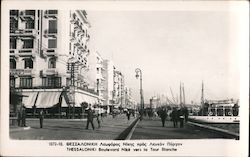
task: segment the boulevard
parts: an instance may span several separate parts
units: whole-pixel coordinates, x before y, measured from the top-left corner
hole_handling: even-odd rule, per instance
[[[45,119],[43,128],[39,128],[39,119],[27,119],[27,125],[29,128],[27,129],[19,127],[10,127],[10,139],[27,140],[114,140],[136,120],[136,118],[132,116],[129,122],[125,114],[120,114],[114,118],[110,115],[102,119],[101,124],[101,128],[96,128],[97,124],[96,119],[94,119],[95,131],[90,126],[88,130],[85,129],[86,125],[86,119]],[[132,134],[130,140],[155,139],[207,139],[212,139],[229,138],[224,135],[220,134],[204,129],[186,123],[183,128],[174,128],[172,122],[172,121],[167,120],[164,127],[162,127],[160,118],[157,117],[150,119],[146,117],[141,121],[138,121],[137,126],[128,133]]]

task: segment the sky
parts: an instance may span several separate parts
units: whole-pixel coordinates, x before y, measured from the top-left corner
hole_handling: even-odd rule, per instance
[[[173,100],[170,88],[176,98],[179,94],[179,90],[180,82],[184,83],[185,97],[187,103],[195,102],[199,104],[201,97],[201,88],[202,80],[204,83],[204,93],[205,99],[225,99],[230,98],[239,99],[239,83],[240,76],[237,37],[237,14],[226,11],[87,11],[87,16],[91,26],[89,31],[91,38],[89,42],[91,51],[98,51],[104,59],[113,60],[115,66],[125,75],[125,84],[132,89],[133,96],[139,103],[139,89],[140,85],[139,80],[135,78],[135,69],[140,68],[142,72],[144,99],[145,103],[149,103],[149,99],[153,96],[165,95],[171,100]]]

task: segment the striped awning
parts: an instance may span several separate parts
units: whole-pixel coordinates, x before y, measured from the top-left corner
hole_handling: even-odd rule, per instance
[[[79,93],[75,93],[75,103],[76,107],[80,107],[81,105],[81,103],[85,102],[89,104],[93,105],[98,103],[98,99],[92,96],[87,95],[85,94]]]
[[[70,105],[68,104],[67,103],[64,96],[62,98],[61,107],[68,107]]]
[[[26,108],[32,108],[34,105],[38,92],[24,92],[22,93],[24,96],[22,102]]]
[[[59,102],[59,99],[61,92],[51,92],[45,91],[47,92],[39,92],[39,93],[36,103],[36,107],[39,108],[47,108],[51,107],[55,105]]]

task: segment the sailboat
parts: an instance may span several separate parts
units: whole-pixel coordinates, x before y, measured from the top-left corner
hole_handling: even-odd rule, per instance
[[[238,123],[240,122],[239,111],[239,101],[237,100],[232,99],[218,100],[204,100],[204,85],[202,81],[202,89],[201,104],[201,108],[198,114],[198,116],[189,116],[189,120],[194,121],[196,121],[204,123]]]

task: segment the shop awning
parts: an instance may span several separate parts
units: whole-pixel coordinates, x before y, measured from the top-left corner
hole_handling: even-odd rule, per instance
[[[84,101],[81,95],[83,95],[79,93],[75,93],[75,107],[81,107],[81,103],[84,102]]]
[[[75,101],[76,107],[80,107],[81,105],[80,104],[84,102],[88,103],[89,104],[93,105],[98,103],[98,99],[94,97],[87,95],[79,93],[76,93],[75,96]]]
[[[61,107],[68,107],[70,105],[68,104],[67,103],[64,96],[62,98]]]
[[[34,105],[38,92],[23,92],[22,94],[24,95],[22,103],[23,103],[26,108],[32,108]]]
[[[36,107],[39,108],[47,108],[51,107],[55,105],[59,102],[59,99],[61,92],[39,92],[39,93],[36,103]]]

